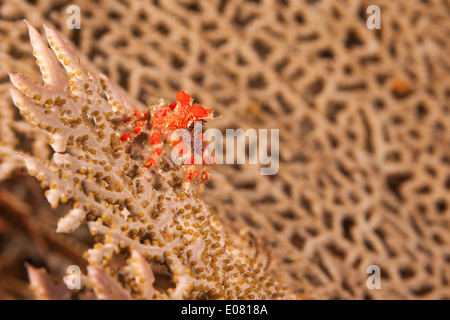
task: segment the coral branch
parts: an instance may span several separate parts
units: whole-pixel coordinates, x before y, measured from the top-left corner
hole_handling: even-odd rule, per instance
[[[99,81],[82,69],[74,52],[53,29],[45,27],[51,50],[47,47],[37,31],[28,24],[34,54],[41,68],[44,86],[34,84],[23,75],[10,73],[11,80],[17,89],[10,90],[13,101],[30,123],[47,132],[54,154],[50,161],[45,162],[25,154],[21,154],[30,173],[40,180],[48,200],[54,208],[59,202],[71,204],[72,209],[58,223],[57,232],[72,232],[85,221],[97,244],[84,255],[89,262],[88,276],[98,297],[107,299],[150,298],[170,298],[177,299],[198,297],[228,299],[289,298],[295,295],[285,290],[265,273],[263,265],[246,256],[230,242],[221,223],[192,190],[183,188],[183,177],[190,171],[189,184],[194,178],[203,179],[199,182],[202,186],[210,175],[202,171],[201,178],[198,171],[175,165],[163,150],[169,149],[172,145],[167,136],[177,128],[189,128],[195,120],[212,119],[212,111],[193,104],[189,95],[180,90],[177,96],[177,102],[169,105],[163,101],[144,110],[139,106],[133,106],[121,91],[103,74]],[[169,271],[174,288],[158,291],[153,287],[154,277],[149,262],[165,265]],[[129,129],[128,124],[130,118],[134,119],[132,136],[122,139]],[[113,257],[120,257],[126,264],[118,267]],[[160,133],[156,140],[154,132]],[[148,166],[149,159],[155,160]]]
[[[30,286],[35,295],[38,299],[45,300],[62,300],[70,298],[70,292],[66,286],[62,283],[56,285],[50,278],[47,273],[44,269],[38,269],[26,263],[26,267],[30,281]]]

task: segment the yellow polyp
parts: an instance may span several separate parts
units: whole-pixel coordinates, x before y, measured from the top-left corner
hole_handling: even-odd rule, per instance
[[[67,196],[63,195],[60,199],[63,204],[64,202],[64,204],[68,202],[68,200]]]

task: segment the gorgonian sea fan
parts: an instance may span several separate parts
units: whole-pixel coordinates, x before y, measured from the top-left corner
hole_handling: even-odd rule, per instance
[[[29,172],[40,180],[49,203],[55,207],[61,202],[70,204],[72,209],[58,223],[57,232],[72,232],[85,221],[97,244],[85,254],[89,264],[86,281],[88,290],[93,289],[98,298],[161,298],[180,299],[185,298],[254,299],[295,298],[294,294],[284,288],[265,273],[264,265],[247,256],[228,239],[222,225],[196,193],[184,188],[189,172],[202,183],[203,175],[188,166],[174,166],[164,149],[173,147],[164,126],[169,123],[181,128],[194,119],[207,120],[213,113],[208,109],[193,105],[190,96],[183,92],[178,93],[176,104],[168,104],[162,100],[152,106],[132,105],[121,91],[104,74],[97,78],[83,70],[73,49],[52,29],[44,26],[50,48],[37,31],[28,25],[34,55],[41,70],[44,84],[37,84],[22,74],[10,73],[10,78],[15,87],[11,89],[11,97],[25,119],[48,133],[50,144],[54,151],[52,158],[46,162],[22,153]],[[150,264],[164,265],[171,278],[172,288],[157,290],[153,287],[154,279]],[[41,274],[30,266],[29,271],[36,284],[43,283]]]

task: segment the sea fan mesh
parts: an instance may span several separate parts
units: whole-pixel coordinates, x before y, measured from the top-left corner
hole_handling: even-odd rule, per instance
[[[179,89],[187,90],[201,104],[213,107],[223,118],[210,125],[223,130],[230,128],[280,129],[280,171],[274,176],[261,176],[259,167],[252,165],[216,165],[212,170],[212,178],[203,197],[213,208],[236,242],[270,258],[270,270],[280,282],[310,298],[364,298],[368,299],[431,298],[450,298],[450,208],[450,142],[449,125],[450,79],[449,37],[450,31],[450,5],[448,1],[300,1],[289,0],[219,1],[19,1],[2,2],[0,9],[1,88],[6,88],[6,70],[20,71],[29,75],[34,63],[30,57],[26,26],[20,20],[24,18],[37,27],[44,23],[54,26],[74,43],[83,64],[106,74],[132,97],[143,102],[164,98],[169,101]],[[366,8],[374,3],[380,6],[382,23],[380,31],[366,28]],[[82,12],[81,30],[69,30],[66,26],[68,4],[77,4]],[[381,290],[369,290],[366,285],[368,265],[380,265],[382,275]],[[8,91],[1,89],[2,110],[9,104]]]

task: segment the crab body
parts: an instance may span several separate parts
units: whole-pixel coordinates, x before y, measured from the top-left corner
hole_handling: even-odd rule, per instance
[[[121,136],[121,141],[129,141],[135,138],[145,130],[149,130],[149,145],[151,149],[151,156],[145,163],[146,168],[157,165],[159,159],[164,152],[165,146],[176,149],[182,157],[188,150],[196,149],[204,150],[203,135],[200,135],[200,142],[196,138],[190,140],[195,142],[190,145],[185,145],[182,140],[176,140],[172,141],[172,134],[178,129],[187,129],[193,136],[193,125],[195,121],[204,121],[213,119],[212,111],[199,105],[193,105],[192,97],[183,91],[179,91],[177,95],[177,101],[170,104],[153,112],[141,112],[134,110],[132,116],[124,119],[124,123],[131,124],[128,131]],[[193,179],[198,179],[200,184],[200,192],[204,185],[209,178],[209,175],[206,170],[207,164],[203,161],[201,170],[194,169],[194,160],[192,156],[184,165],[187,166],[186,171],[185,183],[187,188]]]

